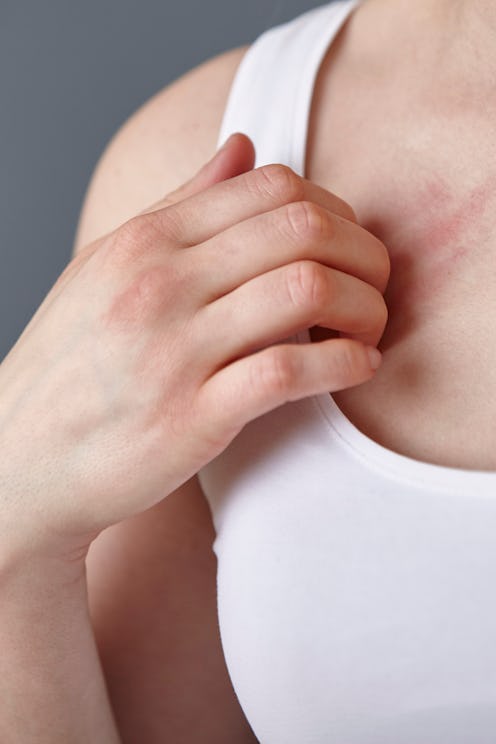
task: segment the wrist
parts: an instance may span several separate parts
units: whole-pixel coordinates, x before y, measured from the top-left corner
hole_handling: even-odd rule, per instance
[[[86,569],[84,560],[71,562],[44,555],[26,553],[22,555],[2,555],[2,560],[0,564],[0,602],[8,601],[19,608],[24,607],[37,607],[41,610],[43,606],[56,605],[58,601],[65,603],[70,599],[80,603],[81,609],[85,608],[87,603],[86,588]]]
[[[3,572],[0,576],[0,678],[3,684],[0,699],[0,740],[5,741],[21,741],[27,744],[83,744],[90,741],[96,744],[119,744],[120,741],[107,692],[90,619],[84,563],[61,560],[59,556],[36,555],[32,553],[14,561],[4,561]]]
[[[78,584],[86,582],[86,566],[85,561],[91,540],[86,538],[80,541],[59,540],[59,542],[42,540],[39,536],[31,535],[21,530],[16,531],[11,528],[8,532],[0,528],[0,588],[13,583],[25,585],[31,585],[33,590],[43,591],[46,587],[59,587],[61,591],[65,587],[73,587]]]
[[[73,582],[85,576],[85,561],[91,543],[98,535],[97,531],[91,534],[67,535],[60,534],[54,527],[47,527],[42,521],[42,515],[36,513],[35,509],[29,509],[27,504],[21,508],[10,505],[8,496],[0,495],[0,581],[9,576],[33,576],[38,573],[50,580]]]

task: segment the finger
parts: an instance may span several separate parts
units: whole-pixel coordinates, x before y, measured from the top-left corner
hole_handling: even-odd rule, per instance
[[[354,339],[375,347],[383,334],[387,318],[387,310],[382,294],[369,284],[342,272],[305,260],[268,272],[249,281],[229,294],[200,309],[196,316],[198,353],[207,368],[218,366],[218,360],[231,360],[282,340],[302,330],[316,325],[337,331],[354,334]]]
[[[167,206],[150,214],[172,234],[179,247],[189,247],[205,241],[222,231],[242,221],[261,213],[267,212],[294,201],[312,201],[346,219],[356,222],[356,217],[351,207],[336,195],[306,179],[298,177],[287,165],[271,164],[247,172],[216,184],[175,204]]]
[[[229,137],[222,147],[218,149],[210,160],[191,178],[175,190],[164,196],[154,204],[148,207],[138,214],[147,214],[172,205],[189,197],[219,182],[241,174],[253,168],[255,160],[255,150],[252,140],[242,132],[236,132]]]
[[[387,286],[390,270],[390,262],[387,250],[382,242],[362,227],[311,202],[296,202],[281,207],[271,212],[262,213],[228,228],[211,239],[178,255],[178,259],[189,262],[202,277],[202,301],[209,302],[229,292],[257,275],[300,259],[310,259],[352,275],[371,284],[383,294]]]
[[[305,344],[280,344],[235,361],[216,372],[204,382],[198,393],[197,401],[198,419],[211,428],[211,432],[204,433],[218,438],[218,431],[230,432],[231,439],[250,421],[289,401],[297,400],[313,395],[335,391],[361,384],[372,378],[375,372],[366,347],[357,341],[346,339],[333,339],[317,343]]]

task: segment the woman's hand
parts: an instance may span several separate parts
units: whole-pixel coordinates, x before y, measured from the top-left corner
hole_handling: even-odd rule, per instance
[[[387,312],[383,296],[391,269],[385,245],[357,224],[352,209],[336,196],[278,164],[255,169],[252,142],[239,133],[194,178],[173,194],[81,251],[61,275],[0,367],[0,538],[12,555],[46,552],[83,557],[91,541],[104,528],[155,505],[223,451],[247,422],[290,400],[362,384],[374,375],[364,344],[377,345],[386,326]],[[316,325],[339,331],[342,337],[307,345],[279,343],[297,331]],[[243,147],[247,166],[241,174],[233,164]]]

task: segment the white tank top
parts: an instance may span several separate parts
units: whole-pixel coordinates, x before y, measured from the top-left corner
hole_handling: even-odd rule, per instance
[[[216,531],[218,614],[225,659],[239,702],[261,744],[496,744],[496,472],[465,470],[426,463],[393,452],[364,435],[347,419],[328,392],[285,404],[247,424],[225,451],[200,471],[199,480],[210,505]],[[303,177],[308,119],[316,74],[329,45],[357,0],[323,4],[261,34],[247,51],[235,76],[219,136],[219,146],[235,130],[250,135],[256,147],[256,167],[272,162],[286,163]],[[305,331],[289,338],[296,343],[310,343],[309,332]]]

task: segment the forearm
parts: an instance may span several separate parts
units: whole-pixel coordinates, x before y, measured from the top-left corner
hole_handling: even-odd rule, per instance
[[[59,572],[47,561],[31,560],[20,566],[0,567],[0,741],[4,744],[118,744],[120,740],[110,706],[89,616],[84,569],[69,566]]]

